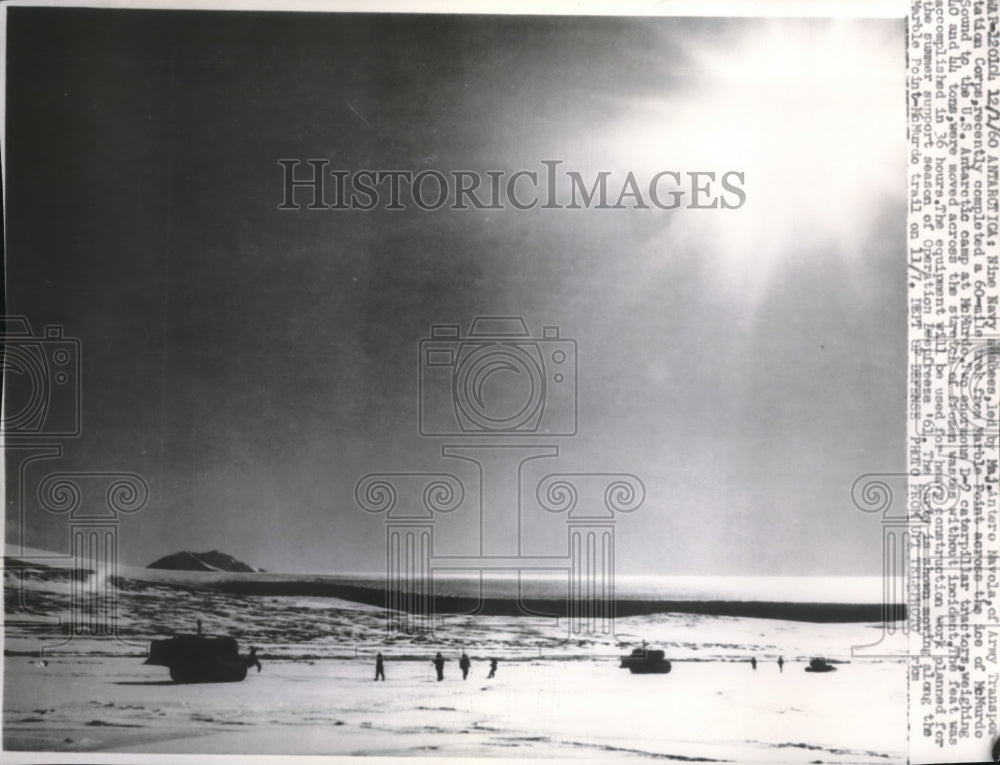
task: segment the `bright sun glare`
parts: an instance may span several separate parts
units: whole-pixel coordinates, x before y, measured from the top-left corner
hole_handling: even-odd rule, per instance
[[[689,239],[718,255],[716,264],[725,282],[749,295],[761,294],[781,262],[818,247],[848,262],[864,256],[865,245],[887,204],[903,198],[905,191],[904,39],[901,33],[891,37],[850,21],[836,20],[821,25],[774,21],[748,31],[735,43],[727,46],[700,38],[687,43],[689,86],[657,101],[647,99],[629,106],[614,141],[624,167],[691,170],[744,171],[747,203],[739,210],[724,213],[690,210],[673,218],[667,235],[675,247]]]

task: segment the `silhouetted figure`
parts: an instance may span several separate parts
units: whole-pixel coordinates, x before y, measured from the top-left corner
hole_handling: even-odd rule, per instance
[[[248,668],[252,666],[256,666],[258,673],[261,671],[261,665],[256,653],[258,649],[255,647],[251,647],[248,655],[245,659],[246,665]]]
[[[490,658],[490,671],[488,675],[488,679],[493,678],[494,679],[498,664],[498,660],[494,658]]]
[[[753,670],[756,671],[757,667],[757,661],[755,657],[751,657],[750,662]]]
[[[375,681],[381,680],[385,682],[384,665],[383,655],[379,652],[376,657],[375,670]]]
[[[783,657],[779,656],[777,663],[779,667],[779,673],[783,673],[784,660]]]
[[[202,621],[201,619],[197,619],[197,635],[201,636],[202,632]]]
[[[445,660],[440,652],[438,652],[435,657],[433,661],[436,670],[438,682],[444,679],[443,669],[444,669]]]
[[[460,667],[463,675],[463,679],[467,679],[471,664],[470,660],[464,650],[460,658]]]

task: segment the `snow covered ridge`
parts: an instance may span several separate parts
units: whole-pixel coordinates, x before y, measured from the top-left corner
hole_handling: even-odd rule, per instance
[[[845,765],[906,761],[906,665],[883,657],[853,658],[851,646],[873,644],[883,635],[880,623],[815,623],[679,613],[652,613],[616,619],[614,635],[570,637],[565,620],[533,616],[450,615],[435,620],[430,629],[387,635],[384,608],[329,597],[245,595],[210,586],[221,581],[308,582],[308,575],[158,570],[120,566],[116,582],[116,638],[80,635],[67,644],[65,627],[52,617],[71,615],[74,561],[67,557],[60,571],[51,557],[32,574],[24,554],[5,570],[4,744],[7,749],[145,752],[416,755],[630,758],[804,764],[818,760]],[[172,684],[162,667],[143,664],[149,641],[195,630],[199,618],[206,634],[234,636],[242,647],[259,646],[264,669],[242,683]],[[620,657],[644,640],[663,649],[673,665],[671,674],[637,676],[619,669]],[[806,673],[806,662],[819,655],[839,664],[836,673]],[[654,582],[651,594],[714,596],[716,591],[669,590]],[[444,682],[435,681],[431,660],[438,650],[447,658]],[[384,653],[387,683],[373,683],[375,652]],[[463,650],[473,659],[469,682],[462,681],[456,661]],[[501,660],[496,678],[487,679],[489,656]],[[772,587],[748,590],[747,595],[774,597]],[[813,597],[816,587],[804,586],[803,597]],[[459,594],[462,581],[454,580],[449,591]],[[384,577],[367,579],[376,588]]]
[[[906,619],[905,603],[881,604],[882,582],[880,577],[710,577],[618,576],[614,600],[617,617],[672,613],[828,623],[873,623]],[[162,588],[207,589],[238,598],[257,597],[328,598],[381,609],[386,603],[385,574],[279,574],[256,569],[216,549],[208,553],[179,552],[141,568],[119,564],[110,581],[119,591],[133,591],[150,585]],[[567,583],[565,576],[535,575],[483,578],[455,573],[434,577],[432,603],[423,603],[439,614],[477,613],[496,616],[518,616],[537,611],[556,618],[566,615]],[[71,574],[68,569],[86,563],[53,552],[7,546],[4,566],[8,574],[31,579],[63,579]],[[75,575],[82,578],[93,572],[79,567]]]
[[[199,553],[184,551],[165,556],[149,564],[146,568],[191,571],[246,572],[262,572],[263,570],[254,567],[218,550],[212,550],[208,552]]]

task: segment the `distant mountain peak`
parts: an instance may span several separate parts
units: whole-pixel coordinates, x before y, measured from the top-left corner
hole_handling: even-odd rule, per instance
[[[208,552],[198,553],[187,551],[181,551],[161,558],[149,564],[146,568],[191,571],[240,572],[256,572],[260,570],[227,554],[214,549]]]

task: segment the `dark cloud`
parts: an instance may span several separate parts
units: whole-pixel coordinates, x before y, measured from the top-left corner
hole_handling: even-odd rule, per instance
[[[634,471],[648,484],[647,506],[620,524],[620,568],[668,573],[878,573],[880,531],[849,506],[849,487],[858,473],[901,467],[905,365],[901,206],[873,197],[872,209],[884,209],[863,257],[848,265],[833,248],[813,247],[783,261],[752,308],[713,282],[713,241],[671,238],[682,211],[281,211],[281,157],[327,157],[340,168],[535,169],[548,157],[585,170],[597,160],[579,148],[597,145],[633,104],[690,93],[700,81],[691,41],[733,42],[754,29],[753,21],[651,19],[274,14],[16,8],[9,11],[7,138],[7,312],[27,314],[37,324],[60,322],[83,343],[85,433],[67,446],[62,465],[86,469],[128,469],[145,475],[154,491],[147,511],[122,525],[122,557],[141,565],[173,549],[216,547],[273,570],[380,569],[382,523],[353,508],[353,483],[366,471],[441,468],[440,445],[417,435],[418,344],[436,321],[467,323],[477,314],[521,314],[535,333],[553,323],[580,344],[580,435],[563,443],[563,468]],[[28,518],[34,545],[58,545],[66,529],[58,519]],[[903,45],[902,23],[873,21],[870,27],[892,31]]]

